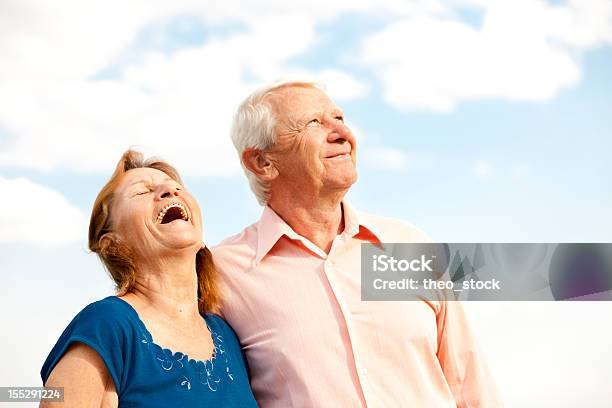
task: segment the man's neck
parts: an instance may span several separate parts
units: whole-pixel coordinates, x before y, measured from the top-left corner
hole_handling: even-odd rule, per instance
[[[344,230],[344,217],[342,205],[342,200],[345,193],[333,195],[327,199],[318,198],[301,201],[295,198],[287,200],[270,200],[268,205],[298,234],[306,238],[327,253],[331,250],[332,243],[336,236]]]

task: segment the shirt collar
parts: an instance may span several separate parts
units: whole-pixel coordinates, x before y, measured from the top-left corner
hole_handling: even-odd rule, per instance
[[[258,224],[257,241],[257,247],[255,261],[258,264],[269,252],[283,235],[295,240],[306,241],[306,239],[302,237],[293,230],[271,207],[265,206],[262,215]],[[345,228],[343,233],[350,237],[354,237],[366,240],[377,244],[381,244],[381,236],[379,231],[373,223],[366,217],[362,216],[344,200],[343,203]]]
[[[344,218],[345,226],[344,233],[352,237],[356,237],[376,243],[382,243],[382,236],[379,229],[376,226],[366,215],[359,212],[344,200],[342,203],[344,212]]]
[[[256,262],[258,264],[284,234],[292,238],[297,237],[297,234],[292,229],[273,209],[266,205],[258,224],[257,241]]]

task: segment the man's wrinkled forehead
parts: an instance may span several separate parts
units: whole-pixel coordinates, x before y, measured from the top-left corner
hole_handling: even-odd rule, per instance
[[[265,102],[269,103],[272,108],[274,113],[280,118],[297,119],[293,116],[300,114],[303,110],[315,108],[320,109],[324,107],[332,108],[336,108],[336,106],[322,89],[310,84],[292,84],[290,85],[282,86],[269,92],[263,99]]]

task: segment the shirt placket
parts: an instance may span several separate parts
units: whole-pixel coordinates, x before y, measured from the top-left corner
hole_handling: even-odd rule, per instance
[[[366,407],[373,407],[373,397],[371,394],[371,389],[369,384],[368,371],[360,355],[359,339],[352,318],[352,313],[346,300],[343,293],[342,286],[336,279],[335,269],[338,267],[334,261],[334,255],[338,248],[345,245],[347,239],[351,239],[345,234],[341,234],[334,239],[331,249],[324,262],[324,272],[334,295],[340,308],[340,313],[344,320],[348,332],[347,335],[351,346],[356,372],[361,388],[362,397]]]

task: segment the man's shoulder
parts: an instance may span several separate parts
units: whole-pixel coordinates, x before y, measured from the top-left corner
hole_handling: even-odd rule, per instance
[[[360,223],[366,227],[371,227],[373,233],[377,234],[379,239],[383,242],[432,242],[432,239],[422,230],[411,223],[402,219],[390,217],[385,217],[359,211],[359,217]]]
[[[231,260],[235,261],[239,259],[251,259],[255,257],[257,245],[257,239],[258,223],[253,223],[238,233],[230,236],[224,239],[216,245],[210,248],[216,263],[217,261],[224,262],[231,259]]]

